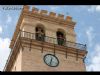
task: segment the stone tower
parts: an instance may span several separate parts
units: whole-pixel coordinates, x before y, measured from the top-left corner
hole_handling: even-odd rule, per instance
[[[49,12],[47,15],[48,11],[44,10],[38,10],[37,8],[33,7],[32,6],[32,11],[29,11],[30,6],[24,5],[23,8],[17,24],[16,27],[16,29],[12,38],[12,40],[10,44],[11,51],[9,57],[5,66],[4,71],[84,71],[86,70],[85,66],[84,59],[85,58],[87,53],[86,49],[86,45],[76,43],[76,35],[74,31],[74,28],[76,23],[73,21],[71,16],[67,16],[65,20],[64,17],[65,16],[61,14],[55,15],[57,14],[53,12]]]

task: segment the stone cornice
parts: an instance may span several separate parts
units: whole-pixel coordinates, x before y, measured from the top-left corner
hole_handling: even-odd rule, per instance
[[[25,17],[29,17],[35,19],[41,20],[42,21],[46,21],[47,22],[56,24],[67,27],[68,26],[73,27],[74,29],[74,27],[76,23],[76,22],[71,21],[70,23],[70,21],[66,21],[62,19],[56,18],[58,17],[53,17],[46,15],[42,15],[38,13],[26,12],[22,14],[26,15],[25,16]]]

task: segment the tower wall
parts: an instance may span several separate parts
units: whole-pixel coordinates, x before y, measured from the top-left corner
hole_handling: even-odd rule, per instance
[[[22,69],[22,51],[21,48],[17,56],[14,60],[15,60],[11,69],[11,71],[21,71]]]
[[[47,50],[42,53],[41,52],[41,46],[40,48],[38,47],[34,47],[30,49],[32,50],[30,52],[29,48],[24,48],[24,49],[22,53],[22,71],[85,71],[85,64],[84,64],[82,59],[78,58],[78,60],[77,62],[76,57],[67,56],[67,59],[66,56],[63,54],[56,53],[57,58],[59,59],[59,65],[56,67],[51,67],[45,64],[43,59],[44,55],[50,53],[48,54],[53,54],[52,50],[46,49],[43,50]],[[52,52],[50,52],[46,51],[48,50]],[[36,48],[38,49],[35,49]]]

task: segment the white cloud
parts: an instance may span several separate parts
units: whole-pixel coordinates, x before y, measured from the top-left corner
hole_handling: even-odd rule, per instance
[[[88,37],[89,47],[91,47],[92,46],[94,37],[95,37],[95,34],[92,32],[94,31],[93,27],[90,26],[86,31],[87,39]]]
[[[96,7],[94,6],[90,6],[88,9],[89,12],[94,12]]]
[[[52,12],[53,11],[54,11],[58,9],[60,7],[56,6],[48,6]]]
[[[10,48],[9,47],[10,43],[10,39],[8,38],[0,38],[0,71],[2,71],[3,70],[7,59],[10,52]]]
[[[2,27],[0,25],[0,33],[2,33]]]
[[[5,22],[10,23],[12,20],[12,18],[8,13],[7,17],[7,21]]]
[[[94,51],[94,55],[92,55],[92,57],[91,64],[86,67],[87,69],[87,71],[100,71],[100,44],[96,44],[95,47]]]
[[[97,6],[96,7],[96,11],[100,11],[100,5],[99,5]]]
[[[100,12],[100,5],[96,5],[94,6],[90,6],[88,9],[89,12],[96,12],[94,11]]]

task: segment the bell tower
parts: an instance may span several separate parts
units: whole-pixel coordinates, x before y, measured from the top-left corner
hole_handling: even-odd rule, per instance
[[[57,15],[55,12],[49,12],[45,10],[40,10],[34,7],[32,7],[32,11],[29,11],[29,7],[30,8],[28,5],[24,5],[23,8],[17,24],[16,27],[16,29],[12,38],[12,40],[10,44],[11,51],[9,57],[5,66],[4,71],[84,71],[86,70],[84,61],[83,61],[86,56],[87,52],[86,49],[86,45],[76,43],[76,35],[74,31],[74,29],[76,22],[73,21],[71,16],[67,16],[65,20],[64,17],[64,15],[60,14]]]

